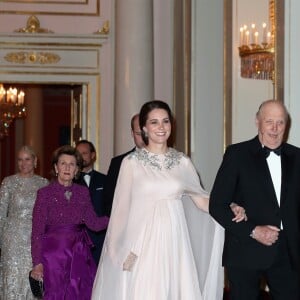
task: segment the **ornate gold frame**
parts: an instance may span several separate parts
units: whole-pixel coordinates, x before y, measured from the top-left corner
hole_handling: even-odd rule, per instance
[[[270,17],[273,18],[274,30],[275,52],[275,61],[274,80],[273,85],[274,83],[274,99],[279,100],[284,102],[284,1],[276,0],[270,0]]]

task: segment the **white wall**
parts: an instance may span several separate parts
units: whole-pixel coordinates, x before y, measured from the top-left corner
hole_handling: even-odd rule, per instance
[[[234,37],[233,46],[235,51],[233,54],[233,100],[233,142],[235,142],[246,139],[256,134],[256,129],[254,123],[254,115],[259,105],[262,101],[273,97],[272,89],[273,87],[271,81],[244,79],[239,76],[240,66],[240,61],[237,49],[239,37],[238,28],[245,22],[249,24],[252,22],[259,23],[265,20],[268,13],[268,6],[269,0],[234,0],[233,37]],[[285,21],[284,38],[285,42],[284,47],[285,56],[284,63],[284,100],[291,116],[292,124],[289,136],[289,142],[299,147],[300,145],[300,86],[299,81],[300,59],[300,41],[299,36],[300,20],[299,16],[300,8],[300,0],[285,0]]]
[[[273,98],[273,85],[271,81],[263,80],[244,79],[240,75],[240,68],[241,64],[238,51],[239,41],[239,28],[246,23],[249,27],[253,22],[259,26],[264,22],[269,22],[269,0],[233,0],[233,17],[232,22],[233,48],[232,59],[233,63],[232,74],[232,120],[224,120],[223,109],[223,72],[224,68],[223,53],[223,1],[193,0],[192,41],[192,105],[192,158],[200,174],[206,189],[210,190],[223,155],[224,122],[232,122],[232,143],[239,142],[253,137],[257,132],[255,125],[255,114],[262,101]]]
[[[258,132],[255,126],[255,114],[261,102],[265,100],[273,98],[273,86],[271,80],[262,80],[246,79],[241,77],[240,74],[241,63],[238,51],[239,42],[239,28],[245,24],[249,27],[254,22],[258,28],[264,22],[268,23],[269,13],[269,0],[233,0],[233,67],[232,106],[232,143],[243,141],[252,137]]]
[[[286,106],[287,106],[291,116],[292,124],[289,137],[289,142],[296,145],[296,146],[300,147],[300,88],[299,80],[300,60],[299,54],[300,52],[300,41],[299,37],[300,19],[299,13],[300,11],[300,0],[285,0],[285,72],[284,76],[285,80],[284,84],[285,88],[284,92],[285,102]]]
[[[114,0],[96,0],[82,1],[78,0],[70,1],[17,1],[19,2],[3,0],[5,1],[0,1],[0,28],[1,32],[5,33],[11,32],[16,29],[26,27],[26,22],[29,16],[36,15],[40,21],[42,27],[51,30],[56,33],[83,34],[89,33],[90,34],[95,32],[102,28],[104,22],[107,20],[111,21],[111,12],[114,7]]]
[[[192,107],[191,116],[192,122],[191,126],[192,130],[191,137],[192,142],[191,149],[191,155],[193,160],[202,180],[205,189],[210,190],[212,185],[223,154],[223,51],[223,5],[222,1],[201,0],[194,0],[192,3],[192,88]]]

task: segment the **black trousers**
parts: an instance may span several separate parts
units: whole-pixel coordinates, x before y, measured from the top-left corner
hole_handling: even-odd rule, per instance
[[[299,273],[292,268],[288,254],[288,251],[285,237],[283,232],[281,232],[278,241],[279,245],[278,249],[278,253],[275,260],[271,266],[265,269],[252,269],[241,267],[226,267],[229,283],[230,295],[229,300],[259,300],[261,278],[264,277],[270,290],[271,298],[275,300],[300,300],[299,291]]]

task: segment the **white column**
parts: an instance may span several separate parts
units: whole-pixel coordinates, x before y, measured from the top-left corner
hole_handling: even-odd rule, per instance
[[[130,120],[133,115],[138,112],[142,104],[153,99],[154,94],[153,55],[153,0],[116,0],[116,39],[115,80],[115,132],[114,137],[115,141],[114,152],[117,154],[127,151],[134,146],[130,134]]]
[[[174,20],[174,0],[153,0],[153,9],[154,51],[154,95],[155,99],[166,101],[170,106],[173,111],[173,69],[174,33],[174,28],[173,24]]]
[[[25,102],[27,115],[24,122],[24,136],[25,144],[31,146],[37,154],[38,158],[38,169],[36,170],[38,174],[43,174],[44,165],[43,154],[43,112],[42,108],[43,94],[41,85],[40,86],[32,87],[26,89]]]

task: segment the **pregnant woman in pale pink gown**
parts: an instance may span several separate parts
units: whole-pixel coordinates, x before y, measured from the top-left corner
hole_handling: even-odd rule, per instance
[[[189,158],[182,153],[168,147],[167,142],[171,132],[172,115],[168,105],[161,101],[151,101],[143,105],[140,114],[140,126],[146,147],[131,153],[123,160],[115,193],[111,217],[102,254],[92,292],[92,300],[202,300],[222,299],[223,285],[223,271],[221,265],[221,257],[223,241],[223,230],[208,216],[208,194],[201,188],[198,175]],[[196,205],[189,206],[185,212],[183,202],[192,202]],[[237,221],[243,218],[243,209]],[[195,250],[192,245],[199,248]],[[197,261],[201,262],[198,267]]]

